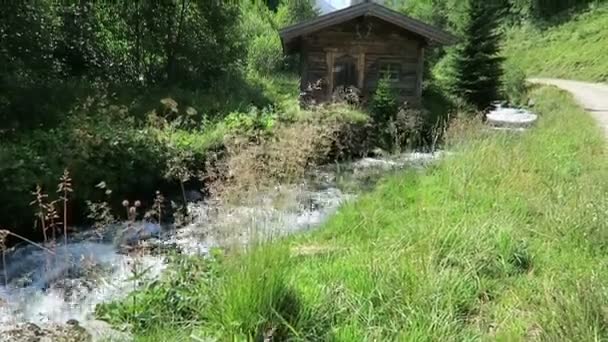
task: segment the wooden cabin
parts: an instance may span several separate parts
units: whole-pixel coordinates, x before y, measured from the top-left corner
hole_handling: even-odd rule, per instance
[[[455,37],[437,28],[399,13],[373,2],[366,2],[321,16],[312,20],[284,28],[279,32],[285,54],[300,54],[301,64],[301,90],[311,93],[316,103],[330,101],[337,87],[356,87],[364,101],[370,98],[382,77],[386,77],[399,96],[400,100],[415,104],[421,102],[425,49],[434,45],[455,43]]]

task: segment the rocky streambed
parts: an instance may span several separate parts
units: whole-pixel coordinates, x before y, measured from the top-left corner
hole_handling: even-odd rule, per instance
[[[0,272],[0,321],[0,341],[115,341],[130,340],[129,335],[115,330],[94,318],[93,313],[97,304],[121,298],[146,281],[158,277],[166,266],[162,250],[169,248],[188,254],[206,254],[210,248],[232,244],[244,244],[254,238],[283,235],[314,228],[339,209],[340,205],[373,186],[375,182],[392,170],[407,168],[422,168],[441,157],[442,153],[406,153],[386,157],[366,158],[350,163],[326,166],[314,170],[300,183],[282,186],[259,193],[243,203],[229,205],[219,201],[209,200],[190,203],[189,210],[193,219],[187,226],[177,229],[141,222],[136,223],[136,234],[125,234],[126,224],[105,227],[104,234],[100,235],[90,230],[71,236],[66,245],[60,243],[49,247],[53,253],[25,243],[13,249],[6,254],[6,268]],[[148,248],[125,249],[124,245],[142,245]]]

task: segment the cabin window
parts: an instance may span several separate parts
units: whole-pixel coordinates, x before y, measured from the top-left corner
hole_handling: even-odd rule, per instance
[[[388,78],[388,80],[393,82],[397,82],[400,80],[401,74],[401,66],[399,63],[389,62],[381,62],[380,65],[380,76],[383,77]]]

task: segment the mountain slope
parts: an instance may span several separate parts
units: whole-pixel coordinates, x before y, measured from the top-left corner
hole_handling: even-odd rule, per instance
[[[568,22],[546,28],[539,28],[529,24],[508,30],[503,50],[509,65],[516,65],[522,68],[528,76],[537,76],[563,78],[601,82],[608,82],[608,2],[606,4],[592,8],[586,12],[575,16]]]

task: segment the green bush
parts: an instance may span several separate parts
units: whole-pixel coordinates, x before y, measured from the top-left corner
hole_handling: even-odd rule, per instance
[[[214,290],[213,286],[217,281],[220,262],[216,254],[216,258],[184,257],[186,256],[172,257],[169,262],[170,266],[168,270],[160,281],[149,282],[140,290],[131,294],[124,300],[99,305],[96,309],[96,314],[99,318],[114,324],[130,324],[136,332],[168,326],[185,324],[184,322],[205,320],[209,315],[208,311],[212,294]],[[133,279],[137,283],[139,279]]]
[[[277,33],[272,32],[255,37],[249,45],[247,60],[248,66],[251,70],[262,73],[268,73],[279,70],[283,66],[284,58],[280,39]]]
[[[379,80],[377,87],[372,97],[371,104],[371,109],[372,117],[376,124],[383,125],[387,123],[396,114],[399,105],[397,99],[395,92],[392,88],[388,78],[385,77]]]
[[[163,173],[167,165],[169,148],[168,144],[163,144],[155,129],[138,126],[123,108],[100,103],[88,103],[70,113],[58,127],[51,129],[37,129],[4,139],[0,145],[0,182],[7,184],[0,196],[0,225],[16,229],[25,234],[31,234],[32,210],[28,205],[31,200],[31,191],[38,184],[50,195],[50,199],[56,198],[55,189],[65,168],[70,172],[74,190],[70,198],[73,215],[69,220],[74,223],[80,222],[84,215],[84,204],[86,200],[96,200],[99,194],[95,185],[103,181],[116,195],[124,197],[114,199],[117,203],[126,197],[136,197],[141,200],[151,198],[156,190],[168,184],[163,178]]]
[[[504,64],[504,71],[502,77],[501,87],[502,96],[510,102],[511,104],[520,106],[526,104],[527,95],[528,89],[526,83],[526,74],[517,64],[511,63]]]
[[[422,144],[424,124],[428,113],[423,110],[402,106],[397,113],[394,118],[390,120],[387,128],[387,132],[392,139],[391,146],[393,150],[399,150],[402,148],[411,148],[420,146]]]
[[[255,107],[251,107],[247,113],[239,112],[234,112],[229,114],[224,120],[225,125],[228,130],[234,133],[245,133],[249,134],[254,133],[257,131],[268,132],[274,127],[278,119],[278,114],[270,107],[263,108],[261,110]]]

